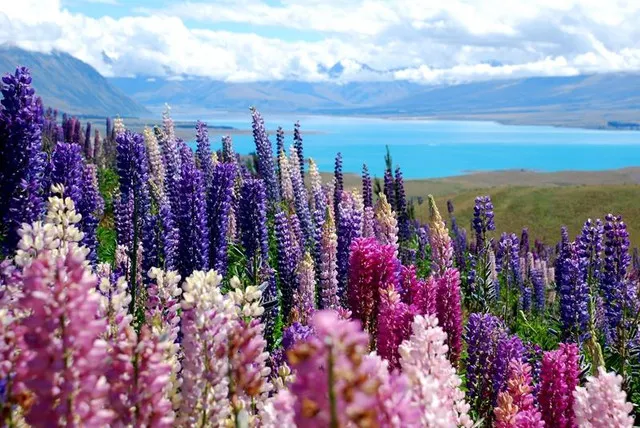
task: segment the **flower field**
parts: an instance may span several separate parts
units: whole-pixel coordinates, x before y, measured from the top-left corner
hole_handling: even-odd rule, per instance
[[[29,70],[21,68],[3,78],[0,128],[0,427],[449,427],[633,427],[640,402],[639,294],[640,260],[630,249],[626,224],[620,215],[603,213],[602,220],[585,219],[583,228],[573,239],[566,228],[558,232],[558,242],[539,242],[525,230],[517,234],[497,230],[490,196],[476,197],[473,220],[468,230],[456,221],[454,205],[439,208],[429,195],[429,224],[415,220],[413,201],[406,199],[402,171],[387,158],[384,178],[378,182],[363,165],[361,189],[344,188],[341,155],[336,155],[334,179],[324,183],[313,160],[305,158],[301,125],[294,125],[291,144],[280,127],[272,144],[259,111],[251,109],[255,154],[235,154],[231,137],[211,146],[206,124],[197,122],[195,151],[176,136],[168,110],[161,125],[135,134],[119,119],[107,120],[104,136],[88,123],[45,109],[33,90]]]

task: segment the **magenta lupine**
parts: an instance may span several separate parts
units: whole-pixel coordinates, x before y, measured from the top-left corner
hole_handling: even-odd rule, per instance
[[[258,164],[257,164],[259,176],[264,180],[266,192],[268,196],[268,200],[273,204],[277,204],[280,200],[280,194],[276,176],[273,149],[264,125],[264,119],[256,109],[251,107],[253,136],[256,148]]]
[[[408,267],[402,265],[401,272],[401,277],[400,282],[402,291],[413,310],[416,314],[427,315],[436,315],[436,304],[437,282],[432,276],[427,281],[417,278],[415,266],[412,265]]]
[[[313,260],[309,252],[306,252],[299,264],[297,268],[297,277],[298,287],[294,295],[294,311],[299,322],[307,325],[315,309],[315,304],[316,300],[315,293],[316,288],[315,271]]]
[[[400,367],[400,361],[399,346],[404,340],[408,339],[411,332],[411,323],[413,320],[414,314],[411,307],[401,300],[400,294],[391,286],[380,290],[380,300],[377,318],[377,350],[378,354],[389,362],[390,369],[396,369]]]
[[[374,238],[356,238],[350,246],[348,304],[354,318],[361,321],[366,331],[375,339],[377,328],[377,318],[380,299],[380,290],[398,286],[398,270],[399,262],[395,255],[395,248],[390,245],[382,245]]]
[[[338,309],[339,305],[338,293],[337,262],[337,238],[335,226],[332,214],[330,210],[327,213],[327,218],[323,225],[322,236],[320,243],[320,270],[319,281],[320,301],[322,309]]]
[[[574,411],[574,391],[579,383],[578,347],[574,344],[560,344],[558,350],[545,352],[543,357],[540,376],[541,384],[538,398],[543,419],[547,427],[570,428],[577,427]]]
[[[94,292],[97,280],[95,276],[85,269],[83,254],[72,251],[65,256],[56,258],[44,253],[25,268],[23,280],[24,288],[18,307],[30,314],[22,320],[24,344],[24,364],[18,373],[18,377],[35,397],[25,415],[27,422],[33,426],[103,426],[108,424],[113,415],[105,406],[108,389],[104,376],[106,369],[107,344],[100,338],[106,329],[105,319],[97,319],[99,305],[98,296]]]
[[[445,271],[443,276],[437,279],[436,300],[436,312],[440,325],[447,335],[447,339],[446,343],[449,349],[449,359],[456,368],[462,351],[462,333],[463,327],[460,284],[460,275],[458,269],[450,268]]]
[[[32,80],[28,68],[20,67],[14,73],[4,76],[0,84],[0,90],[3,97],[0,108],[0,225],[0,233],[4,235],[3,245],[8,255],[12,252],[19,239],[17,232],[22,223],[33,223],[44,211],[44,197],[43,178],[45,171],[46,156],[42,149],[42,137],[43,111],[41,101],[34,96],[35,92],[31,85]]]
[[[296,345],[288,354],[292,367],[296,372],[296,377],[289,390],[296,396],[295,409],[295,421],[297,425],[311,428],[347,426],[351,424],[359,426],[389,426],[387,421],[393,421],[400,426],[415,426],[417,415],[403,395],[406,394],[406,380],[390,376],[380,359],[374,356],[367,356],[368,336],[361,330],[359,322],[340,319],[335,311],[320,311],[315,314],[312,320],[312,326],[316,335]]]
[[[437,278],[442,277],[447,270],[452,267],[453,248],[449,233],[435,203],[433,196],[429,195],[430,225],[430,232],[429,236],[430,240],[432,254],[432,274]]]
[[[506,391],[500,393],[498,399],[498,407],[494,408],[495,421],[494,426],[497,428],[543,428],[545,425],[540,412],[537,408],[534,401],[531,373],[531,366],[518,360],[511,360],[509,364],[509,374]]]
[[[622,387],[623,378],[613,372],[607,372],[603,367],[599,367],[597,376],[589,376],[585,387],[577,387],[574,392],[576,421],[579,427],[598,428],[607,428],[611,427],[630,428],[634,426],[634,418],[629,414],[633,411],[634,405],[627,401],[627,396]]]
[[[469,406],[464,399],[464,393],[460,388],[462,382],[447,357],[446,333],[438,326],[438,319],[434,316],[419,316],[415,317],[411,325],[411,336],[401,344],[399,349],[401,366],[403,371],[410,380],[412,401],[415,407],[419,409],[421,427],[438,428],[461,427],[471,427],[473,423],[468,414]]]

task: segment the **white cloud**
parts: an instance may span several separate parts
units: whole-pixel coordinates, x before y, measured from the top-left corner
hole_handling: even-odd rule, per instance
[[[202,76],[231,81],[246,81],[282,79],[317,80],[327,79],[327,75],[318,71],[320,66],[328,68],[340,60],[343,66],[342,80],[370,80],[405,79],[427,83],[446,83],[537,75],[567,75],[596,72],[640,70],[640,28],[636,24],[640,15],[640,2],[588,0],[526,0],[505,2],[501,0],[449,0],[442,2],[427,0],[282,0],[280,6],[271,6],[260,0],[218,0],[214,2],[176,2],[161,10],[138,10],[135,15],[116,19],[107,16],[96,19],[66,10],[59,0],[0,0],[0,42],[11,42],[28,49],[43,51],[56,49],[68,52],[110,76]],[[223,31],[215,28],[228,23],[249,28],[269,27],[271,35],[279,28],[288,29],[286,40],[244,32]],[[295,31],[313,32],[319,36],[316,41],[290,40]],[[387,72],[380,73],[366,69],[362,64]],[[189,28],[184,22],[195,23],[199,28]],[[84,0],[108,3],[117,0]]]

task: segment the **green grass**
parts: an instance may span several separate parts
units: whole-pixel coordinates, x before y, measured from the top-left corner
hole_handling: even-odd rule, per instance
[[[567,225],[570,237],[574,237],[579,233],[585,220],[589,218],[603,218],[607,213],[620,214],[626,219],[633,245],[640,245],[640,185],[594,185],[589,186],[539,187],[500,187],[461,192],[448,196],[435,197],[442,215],[446,217],[446,201],[451,198],[455,207],[455,214],[460,225],[468,230],[473,213],[474,199],[477,195],[486,194],[491,196],[495,208],[496,236],[498,232],[507,231],[518,233],[525,227],[529,228],[531,239],[541,239],[548,244],[558,242],[560,235],[560,226]],[[428,220],[428,207],[426,202],[416,207],[416,216],[423,221]]]

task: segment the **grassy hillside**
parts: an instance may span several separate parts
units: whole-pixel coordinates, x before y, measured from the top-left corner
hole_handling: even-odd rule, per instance
[[[561,226],[566,225],[572,238],[579,233],[583,223],[588,218],[603,218],[607,213],[622,214],[629,228],[632,244],[636,246],[640,245],[640,185],[593,185],[588,186],[542,187],[502,187],[486,189],[480,191],[464,191],[453,195],[436,197],[440,209],[446,216],[446,200],[451,199],[454,204],[459,224],[468,230],[473,212],[474,198],[480,194],[490,194],[495,207],[496,232],[509,231],[519,233],[523,227],[529,227],[531,239],[540,238],[549,244],[559,240]],[[426,202],[417,206],[416,215],[425,222],[428,218],[428,208]]]

